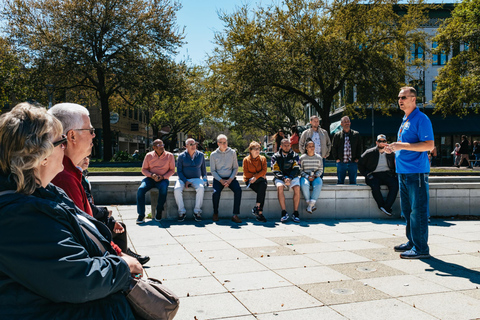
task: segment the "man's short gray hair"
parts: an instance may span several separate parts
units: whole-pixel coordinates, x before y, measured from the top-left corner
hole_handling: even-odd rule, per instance
[[[72,103],[61,103],[55,105],[47,111],[48,113],[56,117],[62,123],[63,127],[63,133],[65,134],[69,131],[73,129],[80,129],[83,125],[83,121],[82,116],[84,115],[89,116],[89,111],[83,106],[78,104]]]
[[[228,139],[226,135],[222,134],[221,134],[219,135],[218,135],[216,139],[217,141],[217,143],[220,139],[224,139],[228,141]]]
[[[191,138],[187,138],[185,141],[185,144],[188,144],[188,141],[194,141],[192,142],[196,143],[195,139]]]

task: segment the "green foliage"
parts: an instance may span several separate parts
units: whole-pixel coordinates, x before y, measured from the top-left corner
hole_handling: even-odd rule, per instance
[[[177,12],[181,7],[179,3],[166,0],[129,0],[121,1],[99,0],[6,0],[3,17],[7,25],[5,30],[13,41],[29,56],[33,57],[33,64],[37,70],[37,77],[44,85],[48,83],[54,84],[57,90],[63,90],[75,88],[84,88],[95,94],[101,106],[104,150],[104,159],[109,160],[112,156],[110,122],[110,97],[117,95],[125,95],[125,91],[141,89],[142,79],[154,77],[165,78],[162,73],[152,74],[164,60],[169,60],[176,47],[181,44],[182,36],[175,25]]]
[[[464,44],[468,45],[468,50],[461,51],[452,58],[440,71],[437,81],[437,89],[434,94],[435,112],[439,112],[443,114],[453,114],[464,116],[473,108],[476,112],[480,112],[480,2],[477,0],[465,0],[455,6],[452,17],[446,20],[442,27],[438,29],[438,33],[434,39],[439,44],[434,53],[439,53],[443,51],[448,53]]]
[[[366,3],[356,0],[336,0],[327,2],[310,0],[284,0],[282,4],[252,9],[245,5],[230,15],[223,13],[220,17],[224,23],[224,31],[215,36],[217,47],[209,61],[218,96],[217,105],[237,110],[230,112],[243,121],[256,121],[248,118],[252,112],[261,126],[270,126],[259,114],[263,106],[270,117],[282,121],[287,118],[291,122],[287,114],[278,110],[275,101],[287,101],[291,109],[299,109],[308,104],[314,107],[323,119],[322,127],[328,129],[330,124],[329,115],[341,90],[356,87],[356,103],[345,101],[351,113],[355,106],[363,107],[375,100],[377,106],[386,106],[394,102],[399,87],[405,82],[406,68],[404,58],[411,42],[424,42],[425,35],[415,30],[423,20],[426,7],[421,0],[415,5],[406,6],[402,15],[394,11],[395,0],[383,0]],[[295,117],[302,114],[293,112]]]

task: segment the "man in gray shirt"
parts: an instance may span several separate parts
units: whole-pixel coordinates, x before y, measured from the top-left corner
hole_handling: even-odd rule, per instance
[[[213,221],[219,221],[218,210],[221,193],[224,187],[228,187],[232,190],[234,194],[233,215],[231,220],[236,223],[241,223],[242,221],[238,216],[239,214],[242,191],[238,181],[236,179],[236,175],[238,171],[238,163],[236,153],[234,150],[228,147],[228,140],[226,136],[221,133],[217,138],[217,143],[218,147],[210,156],[210,166],[213,177],[213,193],[212,197],[214,213],[213,214]]]
[[[366,184],[370,186],[372,190],[372,194],[380,210],[388,216],[392,215],[392,208],[397,196],[399,188],[398,180],[395,171],[395,154],[385,149],[387,143],[385,135],[381,134],[377,136],[376,146],[365,151],[361,156],[358,165],[359,172],[365,177]],[[389,192],[385,201],[380,190],[380,185],[387,185]]]

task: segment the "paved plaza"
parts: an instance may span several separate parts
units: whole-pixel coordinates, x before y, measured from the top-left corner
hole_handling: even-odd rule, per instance
[[[191,220],[180,223],[173,221],[150,221],[140,226],[135,225],[136,206],[113,206],[114,215],[126,224],[133,250],[152,257],[145,269],[148,276],[159,279],[181,297],[180,309],[175,319],[183,320],[228,319],[244,320],[363,319],[456,319],[480,319],[480,221],[458,221],[454,219],[431,219],[429,241],[432,258],[424,260],[402,260],[393,249],[394,245],[406,242],[404,221],[391,219],[367,220],[334,220],[324,219],[303,221],[299,224],[270,221],[264,224],[246,218],[240,226],[228,220],[195,222]]]

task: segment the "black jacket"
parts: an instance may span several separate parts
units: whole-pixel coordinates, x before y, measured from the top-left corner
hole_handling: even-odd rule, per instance
[[[332,147],[332,151],[331,151],[334,160],[339,160],[343,163],[344,149],[345,137],[345,133],[342,129],[342,131],[336,133],[333,138]],[[359,160],[362,153],[362,145],[361,138],[359,132],[354,130],[350,130],[349,135],[350,142],[352,154],[352,161]]]
[[[273,173],[275,179],[283,180],[286,178],[292,179],[300,175],[299,157],[297,153],[292,150],[284,157],[283,155],[284,153],[282,149],[281,149],[271,157],[271,164]]]
[[[109,212],[107,207],[103,207],[97,206],[94,203],[93,194],[92,196],[90,185],[87,178],[85,171],[82,174],[82,180],[81,182],[82,186],[85,191],[88,201],[91,207],[94,218],[106,224],[110,231],[113,232],[116,221],[111,215],[109,218]]]
[[[116,255],[110,244],[111,234],[105,225],[78,209],[61,189],[50,184],[45,188],[38,188],[31,197],[17,193],[0,196],[0,319],[118,319],[135,319],[122,291],[128,289],[131,279],[130,270],[125,261]],[[6,175],[0,175],[0,191],[15,190],[15,185]],[[87,229],[96,236],[107,251],[104,255],[95,242],[85,234],[81,226]],[[81,215],[95,225],[96,230],[76,216]]]
[[[368,149],[362,154],[360,159],[358,163],[358,167],[360,174],[366,177],[374,171],[377,167],[380,153],[376,147],[372,148]],[[387,165],[390,169],[389,173],[395,174],[395,153],[386,154]]]

